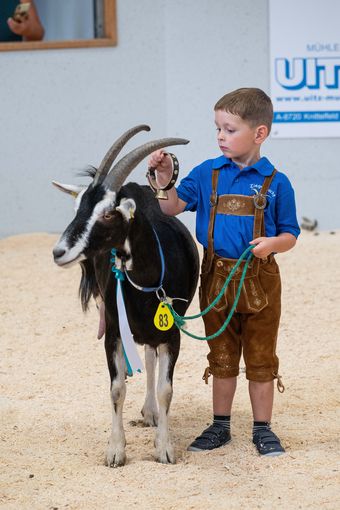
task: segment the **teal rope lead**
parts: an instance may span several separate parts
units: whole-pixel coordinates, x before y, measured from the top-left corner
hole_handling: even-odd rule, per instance
[[[181,316],[177,314],[170,303],[165,302],[174,318],[175,325],[184,333],[189,336],[198,340],[203,340],[208,341],[212,340],[221,334],[227,327],[237,306],[240,296],[243,284],[249,264],[254,257],[251,251],[255,246],[249,246],[242,254],[231,271],[219,293],[213,301],[201,312],[195,315],[189,316]],[[184,327],[185,321],[202,317],[210,311],[220,299],[223,295],[231,280],[241,263],[245,258],[246,260],[242,273],[233,305],[225,321],[218,331],[207,337],[201,337],[187,331]]]

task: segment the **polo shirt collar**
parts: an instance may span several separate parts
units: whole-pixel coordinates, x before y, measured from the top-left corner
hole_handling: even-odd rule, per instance
[[[219,169],[223,167],[224,166],[229,166],[232,164],[232,160],[223,155],[213,160],[213,163],[212,168],[215,169]]]
[[[266,177],[271,175],[274,169],[274,167],[270,161],[265,157],[261,157],[255,164],[249,167],[246,167],[246,169],[250,169],[252,168],[256,170],[262,175]]]
[[[259,173],[265,177],[271,175],[274,169],[274,167],[266,157],[261,157],[255,164],[244,168],[242,171],[248,171],[251,169],[255,169]],[[213,160],[212,169],[220,169],[223,167],[227,167],[233,164],[232,160],[223,155]]]

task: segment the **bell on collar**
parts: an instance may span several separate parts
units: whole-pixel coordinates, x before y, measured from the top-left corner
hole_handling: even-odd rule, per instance
[[[164,200],[168,200],[168,195],[166,191],[162,189],[158,189],[156,192],[155,198],[156,197],[158,199]]]

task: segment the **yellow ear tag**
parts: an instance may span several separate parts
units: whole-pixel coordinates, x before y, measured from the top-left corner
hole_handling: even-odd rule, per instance
[[[174,319],[168,307],[162,302],[160,302],[155,315],[154,318],[154,324],[156,328],[162,331],[165,331],[171,328],[174,322]]]

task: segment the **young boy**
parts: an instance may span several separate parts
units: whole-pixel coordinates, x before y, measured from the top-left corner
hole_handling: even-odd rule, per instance
[[[242,88],[225,95],[214,105],[218,144],[223,156],[208,160],[196,167],[182,180],[179,186],[168,191],[169,200],[159,200],[162,211],[169,215],[177,215],[185,210],[196,211],[196,237],[204,248],[200,294],[200,305],[203,310],[218,294],[233,265],[250,244],[254,246],[252,252],[255,256],[248,269],[237,308],[226,330],[208,343],[211,352],[207,356],[209,364],[204,377],[207,384],[209,375],[213,375],[213,423],[189,446],[188,450],[195,451],[211,450],[225,445],[231,440],[230,429],[230,418],[233,399],[235,392],[242,349],[245,363],[253,415],[253,441],[260,455],[280,455],[285,451],[270,425],[273,403],[274,379],[278,379],[278,390],[284,390],[278,371],[278,359],[275,352],[280,315],[280,301],[281,287],[279,270],[273,255],[292,249],[300,232],[296,217],[294,191],[288,179],[283,173],[276,171],[268,159],[260,156],[260,149],[270,132],[273,115],[273,107],[270,99],[262,90],[254,88]],[[234,301],[243,266],[241,265],[224,295],[214,308],[203,317],[207,336],[216,332],[224,322]],[[160,149],[150,156],[149,166],[156,168],[158,185],[163,186],[168,182],[172,167],[170,157]]]

